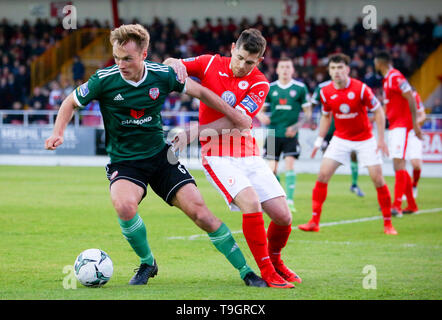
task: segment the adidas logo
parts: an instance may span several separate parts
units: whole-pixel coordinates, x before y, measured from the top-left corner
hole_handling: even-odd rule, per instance
[[[113,100],[116,101],[121,101],[125,99],[120,95],[122,94],[117,94],[119,95],[115,96]]]
[[[230,253],[231,253],[236,250],[239,249],[239,246],[235,243],[231,249]]]

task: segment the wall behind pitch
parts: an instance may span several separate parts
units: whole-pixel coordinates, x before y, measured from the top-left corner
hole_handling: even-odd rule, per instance
[[[283,20],[283,0],[240,0],[234,1],[226,0],[119,0],[120,17],[128,21],[136,17],[143,23],[151,23],[155,16],[162,18],[173,17],[183,30],[187,30],[192,20],[197,19],[202,24],[206,16],[215,19],[219,17],[233,17],[237,21],[244,17],[248,17],[253,23],[258,15],[262,15],[266,20],[273,16],[278,24]],[[383,18],[390,18],[394,23],[399,15],[407,16],[411,14],[421,21],[426,15],[436,18],[438,14],[442,14],[440,0],[374,0],[370,1],[364,0],[306,0],[307,7],[306,12],[307,17],[326,17],[330,20],[339,16],[343,22],[352,25],[361,14],[364,5],[374,5],[377,9],[378,23],[382,23]],[[50,3],[57,0],[38,0],[34,1],[16,0],[0,0],[0,18],[7,18],[14,23],[20,23],[25,19],[33,21],[39,16],[44,18],[49,16]],[[111,0],[70,0],[77,9],[79,23],[83,22],[85,18],[89,18],[112,22]],[[238,3],[234,7],[232,3]]]

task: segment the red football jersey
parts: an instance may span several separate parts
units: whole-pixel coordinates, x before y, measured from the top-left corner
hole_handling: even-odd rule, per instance
[[[230,67],[231,58],[217,55],[202,55],[197,57],[184,59],[182,61],[186,68],[189,76],[193,76],[199,78],[202,85],[215,93],[219,96],[231,106],[240,110],[253,118],[261,109],[265,101],[266,96],[269,90],[269,83],[265,76],[255,67],[249,74],[241,78],[235,77]],[[253,136],[249,133],[247,136],[237,137],[227,134],[216,137],[208,138],[201,138],[200,141],[202,145],[202,154],[209,156],[223,156],[242,157],[259,155],[259,149]],[[225,116],[223,114],[209,107],[200,101],[199,116],[199,122],[203,125],[215,121]]]
[[[409,130],[413,129],[412,117],[408,102],[401,94],[411,90],[411,87],[406,79],[397,69],[391,68],[383,79],[384,99],[384,103],[386,106],[386,115],[390,124],[389,129],[400,127],[405,127]]]
[[[379,101],[368,86],[360,81],[350,77],[347,86],[341,89],[336,89],[334,83],[332,82],[320,90],[320,95],[323,106],[322,110],[325,115],[331,111],[335,121],[335,130],[334,135],[340,138],[353,141],[361,141],[366,140],[372,137],[372,128],[367,113],[367,107],[371,112],[382,106]]]

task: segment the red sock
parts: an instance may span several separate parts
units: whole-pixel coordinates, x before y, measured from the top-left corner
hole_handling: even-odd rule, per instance
[[[420,179],[421,171],[420,169],[414,169],[413,172],[413,187],[417,187],[419,179]]]
[[[268,245],[268,249],[271,260],[273,264],[280,262],[282,262],[280,257],[282,249],[286,246],[289,237],[291,232],[291,224],[287,226],[282,226],[275,224],[272,220],[267,231]]]
[[[393,206],[397,208],[401,208],[402,200],[402,196],[404,195],[407,182],[407,176],[408,174],[406,170],[397,170],[395,174],[395,182],[394,195],[394,199]]]
[[[412,182],[411,178],[407,171],[406,170],[406,175],[405,180],[406,178],[406,183],[405,194],[407,198],[407,201],[408,207],[413,208],[417,208],[417,204],[416,203],[413,195]]]
[[[244,235],[250,249],[260,270],[262,275],[270,273],[275,271],[275,270],[269,256],[268,246],[267,242],[267,238],[262,211],[257,213],[251,213],[243,214],[243,222],[242,226]]]
[[[380,205],[383,216],[384,222],[384,226],[391,225],[391,196],[387,185],[385,184],[384,186],[377,188],[376,189],[377,193],[377,197],[379,205]]]
[[[312,220],[317,224],[319,224],[321,214],[322,210],[322,206],[326,198],[327,194],[327,183],[324,183],[317,181],[314,188],[313,187],[312,202]]]

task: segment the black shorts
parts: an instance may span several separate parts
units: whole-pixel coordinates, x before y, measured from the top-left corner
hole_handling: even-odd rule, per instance
[[[126,160],[107,164],[106,169],[107,177],[110,182],[110,186],[116,181],[120,179],[125,179],[130,181],[144,189],[143,199],[147,193],[147,186],[150,185],[153,191],[163,199],[167,203],[172,206],[171,202],[178,190],[187,183],[197,184],[194,179],[185,167],[181,164],[170,149],[170,145],[166,145],[164,149],[152,157],[138,160]]]
[[[264,158],[271,160],[279,161],[281,153],[284,153],[284,157],[291,156],[297,159],[299,158],[301,150],[297,137],[290,138],[286,137],[279,137],[267,136],[264,147]],[[274,148],[271,147],[274,140]]]

